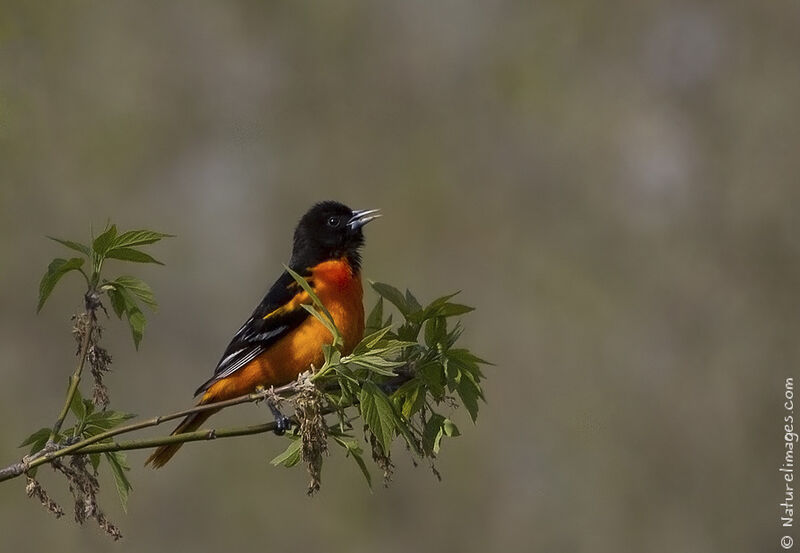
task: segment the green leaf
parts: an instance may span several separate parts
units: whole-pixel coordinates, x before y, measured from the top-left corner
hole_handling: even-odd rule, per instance
[[[90,435],[95,435],[118,426],[125,421],[135,417],[136,415],[122,412],[106,410],[93,413],[86,417],[85,423],[86,427],[86,432]]]
[[[315,306],[305,304],[301,304],[301,307],[318,320],[331,334],[333,338],[333,343],[338,345],[343,342],[338,330],[330,319],[319,311]]]
[[[448,357],[455,358],[464,363],[469,364],[476,364],[474,365],[483,364],[493,366],[494,364],[475,355],[466,349],[460,348],[453,348],[448,351]]]
[[[331,333],[334,339],[334,344],[342,344],[343,342],[341,335],[335,326],[332,315],[330,313],[313,290],[306,279],[286,265],[283,267],[297,283],[309,296],[315,309],[305,304],[301,304],[302,307],[320,321]],[[322,311],[321,315],[317,310]]]
[[[107,293],[111,301],[112,308],[117,316],[121,318],[126,311],[126,307],[125,300],[123,295],[120,291],[113,287],[109,287],[107,290]]]
[[[395,372],[390,369],[404,365],[405,361],[390,361],[376,355],[364,355],[352,360],[351,363],[364,368],[381,375],[388,376],[396,376]]]
[[[442,296],[432,301],[425,309],[426,312],[433,313],[439,308],[461,292],[460,290],[453,293]]]
[[[447,326],[446,319],[442,315],[426,320],[424,337],[426,345],[430,348],[432,348],[443,339],[447,332]]]
[[[127,317],[136,349],[137,349],[142,338],[146,321],[145,317],[139,308],[131,292],[124,286],[118,285],[112,282],[106,284],[115,286],[108,291],[115,290],[118,294],[120,298],[116,298],[111,294],[112,302],[112,306],[116,312],[120,308]],[[124,305],[119,305],[120,300]]]
[[[160,265],[164,264],[151,256],[134,248],[113,248],[105,253],[105,258],[110,258],[134,262],[141,263],[152,263]]]
[[[136,349],[138,349],[140,343],[143,336],[144,329],[146,322],[146,320],[142,312],[136,307],[128,309],[127,317]]]
[[[273,458],[270,462],[273,466],[283,465],[286,467],[291,467],[295,465],[300,461],[301,457],[302,440],[299,439],[299,437],[290,435],[291,442],[284,452]]]
[[[364,337],[354,349],[353,354],[358,355],[364,353],[375,347],[376,344],[391,330],[391,326],[387,326],[369,334]]]
[[[455,437],[460,436],[460,432],[456,425],[449,419],[446,418],[442,424],[442,428],[446,436],[451,437]]]
[[[73,250],[80,252],[88,257],[91,255],[91,251],[89,247],[81,243],[76,242],[68,240],[61,239],[50,236],[46,237],[65,246]]]
[[[35,444],[41,441],[43,447],[49,437],[50,433],[52,429],[44,427],[33,433],[24,440],[18,447],[22,448],[23,447],[33,444]],[[37,451],[41,449],[41,447],[37,449]]]
[[[370,489],[372,489],[372,484],[371,475],[363,459],[363,450],[355,439],[346,435],[335,435],[331,435],[335,441],[345,448],[346,452],[346,456],[352,457],[364,476]]]
[[[86,416],[86,407],[85,405],[79,389],[75,389],[75,392],[72,398],[70,405],[70,409],[78,421],[83,421]]]
[[[397,330],[398,337],[402,340],[410,342],[416,342],[418,338],[419,332],[421,327],[419,323],[414,323],[409,320],[407,322],[400,326]]]
[[[138,298],[149,307],[154,310],[158,307],[152,290],[150,286],[142,280],[136,277],[125,275],[118,277],[109,283],[110,284],[123,287]]]
[[[405,297],[402,292],[390,285],[383,283],[370,281],[370,284],[377,293],[391,303],[405,316],[409,313],[409,308]]]
[[[437,315],[445,317],[457,316],[474,311],[474,308],[463,304],[447,303],[438,310]]]
[[[444,394],[444,368],[440,361],[430,361],[417,367],[417,376],[426,386],[436,401],[442,400]]]
[[[116,225],[112,225],[94,239],[92,247],[96,255],[102,258],[113,244],[117,234],[117,230]]]
[[[127,501],[132,487],[124,471],[130,470],[124,452],[119,451],[117,452],[106,452],[104,454],[111,468],[112,473],[114,477],[118,493],[123,510],[127,514]]]
[[[84,258],[72,258],[68,260],[57,258],[50,263],[46,272],[41,280],[39,290],[39,299],[37,307],[37,312],[41,311],[44,304],[52,292],[59,280],[67,273],[74,270],[79,270],[84,263]]]
[[[91,453],[93,454],[89,454],[89,456],[90,462],[94,471],[97,472],[101,459],[100,453]]]
[[[480,390],[472,380],[468,378],[462,378],[458,384],[456,390],[462,401],[465,407],[469,413],[473,423],[476,421],[478,413],[478,400],[482,395]]]
[[[404,419],[409,420],[424,404],[426,393],[424,389],[424,384],[418,379],[413,379],[405,383],[392,394],[392,399],[397,399],[397,404]]]
[[[364,421],[383,449],[384,454],[389,454],[396,426],[394,412],[390,401],[381,389],[374,383],[370,381],[365,381],[359,398],[359,407]]]
[[[379,329],[383,326],[383,298],[380,297],[368,316],[366,322],[366,332],[371,333]]]
[[[424,451],[429,454],[436,455],[439,451],[440,442],[443,432],[442,428],[445,418],[437,413],[432,413],[426,423],[423,432],[423,438],[422,442]]]
[[[406,289],[405,298],[406,303],[409,313],[409,314],[422,311],[422,307],[414,295],[409,291],[411,290]]]
[[[174,237],[174,235],[146,230],[131,230],[120,234],[113,242],[112,247],[115,248],[135,246],[150,244],[157,242],[164,238]]]
[[[463,326],[458,321],[452,331],[448,333],[446,337],[441,342],[443,349],[448,350],[460,337],[463,332]]]

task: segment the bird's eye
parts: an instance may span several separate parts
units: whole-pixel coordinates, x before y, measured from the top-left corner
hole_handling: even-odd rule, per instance
[[[328,226],[333,227],[335,227],[334,228],[339,226],[340,221],[338,217],[330,217],[327,222]]]

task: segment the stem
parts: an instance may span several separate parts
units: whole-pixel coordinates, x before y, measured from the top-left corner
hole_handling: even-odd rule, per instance
[[[245,403],[251,403],[265,399],[272,393],[286,397],[298,392],[300,387],[297,381],[278,388],[260,391],[236,398],[219,402],[201,405],[166,415],[154,417],[140,422],[118,427],[85,439],[57,450],[44,449],[18,463],[13,464],[0,470],[0,482],[14,478],[37,466],[48,463],[57,458],[68,455],[97,453],[151,448],[163,445],[249,435],[268,432],[275,429],[276,423],[272,421],[264,424],[224,429],[205,429],[192,432],[140,440],[98,443],[118,435],[158,425],[168,421],[208,410],[218,410]],[[329,406],[322,410],[322,414],[326,415],[350,405],[343,406]],[[410,374],[400,374],[394,379],[401,383],[410,379]]]
[[[80,382],[82,371],[85,364],[88,353],[89,345],[96,321],[93,309],[89,308],[84,313],[88,319],[85,330],[79,353],[79,360],[73,373],[70,377],[65,403],[62,410],[53,426],[52,430],[48,439],[48,445],[53,444],[59,432],[68,413],[75,394]]]
[[[57,450],[53,450],[46,448],[21,462],[0,470],[0,482],[19,476],[31,468],[50,462],[54,459],[77,452],[84,453],[83,448],[117,435],[131,432],[160,424],[172,420],[196,413],[211,410],[216,410],[244,403],[252,403],[266,398],[269,391],[264,390],[232,399],[214,403],[201,405],[166,415],[154,417],[140,422],[118,427],[85,439]],[[297,383],[294,382],[274,389],[274,393],[288,395],[297,391]],[[181,442],[181,439],[171,439],[194,434],[209,434],[207,430],[193,433],[175,435],[160,439],[167,443]],[[114,444],[98,444],[102,446],[111,446]],[[193,441],[201,438],[196,437],[187,441]],[[244,434],[230,434],[234,435],[246,435]],[[154,444],[159,446],[162,442]],[[265,428],[264,432],[271,428]]]
[[[241,436],[263,433],[275,430],[277,424],[272,421],[264,424],[224,429],[203,429],[192,432],[141,440],[133,440],[107,443],[91,444],[78,450],[78,454],[100,453],[152,448],[164,445],[221,438]]]

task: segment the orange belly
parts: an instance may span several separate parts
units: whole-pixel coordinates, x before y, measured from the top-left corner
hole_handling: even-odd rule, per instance
[[[203,395],[201,403],[219,401],[251,393],[258,386],[280,386],[293,381],[300,373],[310,369],[312,364],[318,369],[324,361],[321,347],[334,341],[331,334],[314,316],[309,316],[296,328],[276,342],[265,352],[248,364],[228,377],[214,383]],[[343,339],[343,353],[348,355],[363,337],[364,327],[363,292],[360,275],[353,272],[347,260],[334,260],[320,263],[311,272],[316,294],[330,313]]]

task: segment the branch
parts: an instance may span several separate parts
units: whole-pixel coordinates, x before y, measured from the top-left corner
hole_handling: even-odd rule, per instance
[[[84,451],[87,447],[115,436],[158,425],[165,422],[203,411],[224,409],[239,404],[256,402],[265,399],[270,393],[269,389],[228,400],[209,404],[199,405],[192,408],[165,415],[154,417],[140,422],[118,427],[55,450],[46,448],[40,452],[0,470],[0,482],[14,478],[37,466],[50,462],[55,459],[69,454],[97,452],[104,447],[114,447],[120,444],[98,444],[94,451]],[[186,441],[195,441],[201,439],[213,439],[208,436],[211,431],[205,430],[196,432],[176,435],[144,441],[153,442],[151,446],[132,447],[128,449],[136,449],[183,441],[179,438],[186,437]],[[298,389],[298,384],[294,382],[271,390],[276,394],[287,396],[295,393]],[[258,433],[254,431],[242,432],[242,429],[220,430],[215,435],[221,437]],[[258,427],[262,433],[273,429],[269,424],[246,427],[251,430]],[[197,434],[207,437],[191,437]],[[129,448],[117,447],[118,450]],[[128,442],[135,444],[140,442]]]
[[[84,333],[79,352],[79,361],[73,373],[69,379],[69,384],[64,405],[53,427],[47,442],[48,446],[46,449],[52,449],[56,437],[60,431],[64,421],[69,412],[71,404],[80,382],[81,374],[87,358],[91,338],[96,322],[95,312],[90,303],[90,292],[87,292],[86,299],[86,310],[82,316],[86,318]],[[78,316],[76,324],[81,325],[81,316]],[[0,482],[4,473],[0,470]]]
[[[275,430],[276,425],[274,421],[262,424],[224,429],[203,429],[191,432],[141,440],[133,440],[118,442],[103,442],[111,437],[154,426],[195,413],[211,410],[218,410],[245,403],[251,403],[266,399],[272,393],[288,397],[298,392],[302,384],[295,382],[277,388],[260,391],[236,398],[215,403],[200,405],[170,414],[154,417],[140,422],[118,427],[55,450],[46,448],[35,454],[0,470],[0,482],[14,478],[37,466],[51,462],[55,459],[68,455],[97,453],[151,448],[170,444],[258,434]],[[386,386],[397,386],[411,378],[411,372],[402,372]],[[321,414],[326,415],[350,405],[338,406],[330,406],[322,410]],[[294,417],[289,418],[297,425],[298,420]]]

